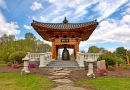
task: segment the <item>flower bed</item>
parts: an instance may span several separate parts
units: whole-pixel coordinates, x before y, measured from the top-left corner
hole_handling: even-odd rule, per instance
[[[29,66],[27,67],[31,68],[35,68],[36,66],[36,64],[29,64]]]
[[[98,68],[98,74],[102,75],[106,75],[108,71],[107,69],[103,68],[102,69]]]
[[[19,64],[12,64],[12,68],[19,68]]]

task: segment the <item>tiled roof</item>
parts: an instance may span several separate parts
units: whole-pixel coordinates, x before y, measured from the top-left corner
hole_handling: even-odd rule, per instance
[[[40,27],[49,28],[53,29],[51,28],[56,29],[71,29],[80,28],[88,26],[95,24],[97,24],[99,23],[95,20],[90,22],[80,23],[46,23],[38,22],[33,20],[32,24],[30,25],[42,26]]]

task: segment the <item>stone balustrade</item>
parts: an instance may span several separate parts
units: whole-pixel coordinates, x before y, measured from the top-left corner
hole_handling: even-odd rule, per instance
[[[97,61],[97,58],[103,53],[85,53],[84,57],[84,61],[87,61],[89,57],[90,58],[91,58],[95,61]]]
[[[27,52],[27,53],[26,57],[27,55],[29,59],[28,62],[29,65],[29,61],[40,61],[39,69],[40,67],[44,67],[52,61],[52,53],[51,52],[39,53],[33,53]],[[25,61],[24,60],[24,62],[25,62]],[[27,61],[26,60],[26,62],[27,62]],[[27,65],[26,64],[26,66],[27,66]]]
[[[84,61],[89,61],[89,57],[90,58],[94,61],[97,61],[97,58],[103,53],[85,53],[77,52],[77,56],[76,60],[79,66],[84,67]]]
[[[51,52],[47,52],[45,53],[40,53],[40,63],[39,67],[44,67],[52,61],[51,57],[52,59],[52,53]]]
[[[32,61],[39,61],[40,59],[40,53],[33,53],[27,52],[28,56],[31,62]]]
[[[93,70],[93,63],[98,60],[96,59],[103,53],[84,53],[78,52],[77,55],[77,59],[76,60],[80,68],[81,67],[85,67],[84,64],[85,60],[88,64],[88,71],[87,76],[90,77],[96,78],[95,77]]]

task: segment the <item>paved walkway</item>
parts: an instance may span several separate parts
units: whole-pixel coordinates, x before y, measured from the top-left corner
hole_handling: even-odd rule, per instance
[[[74,86],[74,82],[69,79],[68,80],[68,75],[72,72],[70,70],[66,69],[58,68],[54,68],[56,69],[50,70],[50,74],[49,72],[50,76],[47,77],[51,79],[58,84],[58,87],[57,87],[50,90],[88,90],[81,87],[76,87]]]

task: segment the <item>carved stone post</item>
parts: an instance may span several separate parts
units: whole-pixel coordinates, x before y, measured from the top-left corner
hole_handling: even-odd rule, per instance
[[[52,53],[48,52],[49,57],[48,58],[48,65],[51,61],[51,54]]]
[[[79,54],[80,52],[75,53],[78,54],[76,56],[76,60],[79,66]]]
[[[29,62],[29,58],[27,54],[25,57],[26,58],[21,59],[24,60],[24,66],[22,70],[21,69],[21,74],[25,73],[26,74],[30,74],[30,71],[28,69]]]
[[[79,67],[84,67],[84,54],[80,53],[80,56]]]
[[[45,67],[46,66],[45,59],[45,53],[40,53],[40,63],[39,67]]]

